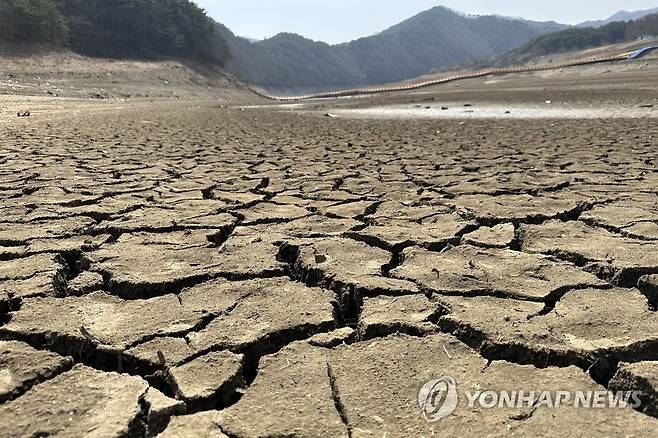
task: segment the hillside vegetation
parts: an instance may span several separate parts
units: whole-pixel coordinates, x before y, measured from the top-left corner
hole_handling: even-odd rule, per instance
[[[282,33],[266,40],[253,42],[235,35],[227,28],[210,18],[192,0],[0,0],[0,47],[39,45],[43,47],[67,48],[86,56],[113,58],[197,60],[212,66],[223,66],[244,82],[280,92],[289,91],[296,92],[370,85],[396,82],[455,67],[521,62],[533,57],[628,41],[644,35],[658,35],[658,15],[649,15],[634,21],[618,21],[596,28],[572,28],[552,22],[539,22],[496,16],[468,16],[443,7],[435,7],[374,35],[343,44],[331,45],[310,40],[294,34]],[[636,16],[640,13],[620,13],[615,16]]]
[[[68,29],[66,21],[55,3],[51,0],[0,0],[0,42],[29,42],[49,43],[55,45],[61,45],[66,41],[68,34]]]
[[[606,19],[602,20],[593,20],[578,24],[579,27],[599,27],[612,22],[620,21],[624,21],[637,20],[646,16],[658,13],[658,7],[649,9],[634,11],[629,11],[623,10],[616,13]]]
[[[92,56],[150,58],[166,57],[193,58],[213,63],[223,63],[228,55],[226,44],[216,30],[215,23],[195,3],[188,0],[0,0],[0,41],[6,44],[17,43],[40,43],[58,47],[69,47],[79,53]]]
[[[493,57],[518,47],[540,35],[566,28],[556,23],[541,23],[495,16],[468,17],[442,7],[437,7],[415,16],[378,34],[348,43],[332,46],[290,34],[281,34],[269,39],[253,43],[246,39],[237,37],[223,26],[218,27],[226,40],[232,55],[229,65],[236,75],[246,82],[274,89],[290,89],[292,84],[299,88],[325,88],[377,84],[407,79],[428,73],[434,70]]]
[[[585,49],[598,46],[619,43],[634,40],[644,36],[658,36],[658,14],[653,14],[634,21],[623,21],[613,22],[601,27],[573,28],[541,36],[527,43],[512,53],[518,59],[529,58],[535,56],[541,56],[551,54]]]

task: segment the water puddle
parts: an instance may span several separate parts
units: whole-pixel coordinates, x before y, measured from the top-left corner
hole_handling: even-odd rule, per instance
[[[653,107],[594,106],[589,107],[560,106],[548,104],[534,106],[508,105],[496,105],[474,104],[468,107],[461,104],[447,105],[396,105],[354,109],[336,109],[329,112],[342,117],[378,119],[419,119],[423,118],[462,119],[588,119],[611,118],[649,118],[658,117],[658,109]]]
[[[240,106],[240,108],[249,109],[284,109],[288,110],[293,109],[299,109],[303,108],[308,104],[301,103],[287,104],[283,104],[275,103],[277,104],[255,105]]]

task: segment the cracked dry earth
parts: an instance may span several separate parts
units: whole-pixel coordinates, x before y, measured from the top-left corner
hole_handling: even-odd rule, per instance
[[[342,437],[599,435],[649,436],[658,427],[658,217],[657,126],[653,120],[489,121],[393,121],[328,119],[316,115],[158,103],[72,117],[62,115],[0,125],[0,433],[5,436]],[[641,408],[584,409],[565,404],[556,409],[469,408],[462,398],[455,414],[432,425],[424,419],[416,398],[423,383],[446,375],[458,380],[460,390],[643,390]]]

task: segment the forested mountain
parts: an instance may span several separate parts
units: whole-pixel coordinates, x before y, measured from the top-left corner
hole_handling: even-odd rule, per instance
[[[227,43],[231,54],[228,65],[229,69],[240,79],[251,84],[283,89],[300,89],[327,86],[350,86],[365,83],[365,76],[348,54],[324,43],[312,41],[297,35],[283,33],[269,39],[252,43],[245,38],[237,37],[223,25],[217,26]]]
[[[194,2],[187,0],[0,0],[0,41],[11,42],[48,44],[54,46],[68,46],[79,53],[92,56],[149,58],[168,57],[195,58],[214,63],[223,63],[228,55],[225,43],[215,28],[215,23]]]
[[[650,9],[635,11],[620,11],[614,14],[607,19],[601,20],[587,21],[578,25],[578,27],[599,27],[607,24],[613,22],[620,21],[624,21],[637,20],[646,16],[658,13],[658,7]]]
[[[220,29],[229,46],[232,55],[230,65],[239,77],[247,82],[273,88],[311,87],[324,88],[383,83],[406,79],[428,73],[434,70],[492,57],[520,46],[537,36],[567,27],[556,23],[541,23],[495,16],[469,17],[443,7],[436,7],[415,16],[378,34],[348,43],[332,46],[290,34],[281,34],[269,39],[253,43],[243,38],[238,38],[222,25]]]
[[[338,49],[347,52],[364,73],[368,84],[391,82],[426,74],[433,70],[489,58],[509,51],[546,32],[562,29],[564,27],[556,24],[542,24],[496,16],[467,17],[442,7],[436,7],[413,17],[376,35],[339,46]]]
[[[17,43],[69,48],[84,55],[104,57],[161,58],[193,59],[224,66],[244,82],[277,90],[322,89],[377,84],[404,80],[454,66],[477,62],[485,62],[505,54],[505,59],[522,60],[534,56],[625,41],[644,35],[658,34],[658,15],[652,15],[633,21],[618,21],[596,28],[572,28],[552,22],[543,23],[497,16],[468,16],[443,7],[437,7],[421,13],[378,34],[344,44],[332,45],[313,41],[294,34],[283,33],[262,41],[253,41],[235,36],[229,29],[211,19],[192,0],[0,0],[0,46]],[[620,17],[634,16],[641,13],[620,13]]]
[[[61,45],[67,40],[68,30],[65,19],[55,4],[52,0],[0,0],[0,42],[28,42],[49,43],[55,45]]]
[[[517,59],[521,59],[555,53],[586,49],[587,48],[630,41],[645,36],[658,36],[658,14],[653,14],[634,21],[623,21],[613,22],[599,28],[572,28],[558,32],[545,35],[532,40],[512,53]]]

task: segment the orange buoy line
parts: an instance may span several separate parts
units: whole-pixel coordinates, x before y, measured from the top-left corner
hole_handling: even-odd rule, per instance
[[[522,67],[492,68],[479,71],[419,82],[389,86],[366,88],[355,88],[295,96],[276,96],[252,87],[248,87],[252,92],[259,96],[270,100],[283,101],[291,101],[343,97],[382,93],[413,90],[436,85],[465,79],[469,79],[492,75],[552,70],[585,65],[612,62],[628,59],[634,52],[627,53],[606,57],[590,58],[578,61],[558,64],[550,64]]]

